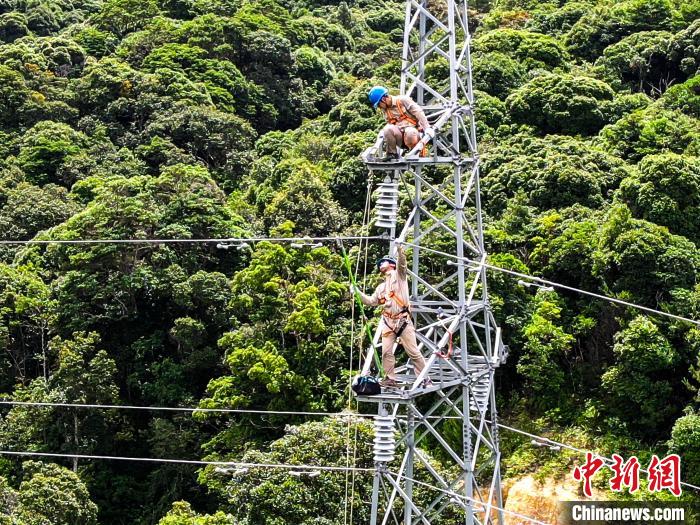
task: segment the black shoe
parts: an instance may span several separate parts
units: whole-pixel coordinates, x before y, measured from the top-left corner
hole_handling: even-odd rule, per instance
[[[390,154],[387,154],[383,157],[378,160],[381,162],[395,162],[399,160],[399,156],[398,155],[394,153],[395,154],[388,153]]]

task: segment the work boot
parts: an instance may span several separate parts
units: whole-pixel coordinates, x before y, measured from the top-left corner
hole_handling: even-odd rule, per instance
[[[398,154],[394,153],[387,153],[384,157],[380,158],[380,162],[395,162],[399,160],[399,158]]]
[[[390,378],[386,378],[380,381],[380,386],[383,388],[397,388],[398,384],[396,380]]]

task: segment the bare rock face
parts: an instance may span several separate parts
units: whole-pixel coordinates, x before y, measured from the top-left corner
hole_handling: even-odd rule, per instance
[[[505,509],[553,525],[558,524],[559,502],[564,501],[578,500],[582,499],[578,492],[578,485],[571,480],[549,481],[541,483],[530,476],[514,480],[504,480],[504,489]],[[510,514],[504,514],[504,525],[524,525],[530,523],[526,520]]]

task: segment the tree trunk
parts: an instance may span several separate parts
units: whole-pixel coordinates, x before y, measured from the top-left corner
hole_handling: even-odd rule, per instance
[[[74,422],[74,436],[75,454],[77,454],[79,450],[78,445],[79,447],[78,431],[79,429],[77,412],[74,412],[73,416]],[[73,471],[77,473],[78,467],[78,458],[74,456],[73,461]]]

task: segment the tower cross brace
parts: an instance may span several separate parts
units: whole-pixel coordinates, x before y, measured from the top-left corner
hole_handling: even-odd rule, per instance
[[[412,96],[423,109],[434,131],[428,157],[419,157],[421,143],[397,162],[385,163],[378,161],[383,145],[383,135],[361,155],[368,169],[385,176],[385,204],[392,188],[401,187],[411,211],[404,222],[387,218],[399,206],[385,205],[378,226],[389,229],[392,252],[398,242],[410,249],[411,309],[419,347],[426,359],[426,368],[417,376],[410,362],[396,370],[406,387],[358,400],[378,404],[378,415],[375,421],[375,473],[372,498],[371,525],[402,524],[486,524],[503,523],[499,441],[494,383],[495,371],[508,355],[490,306],[486,275],[479,173],[479,157],[476,134],[468,2],[455,0],[406,0],[400,92]],[[381,324],[365,357],[363,373],[370,374],[374,351],[381,346]],[[434,382],[429,388],[421,386],[427,376]]]

